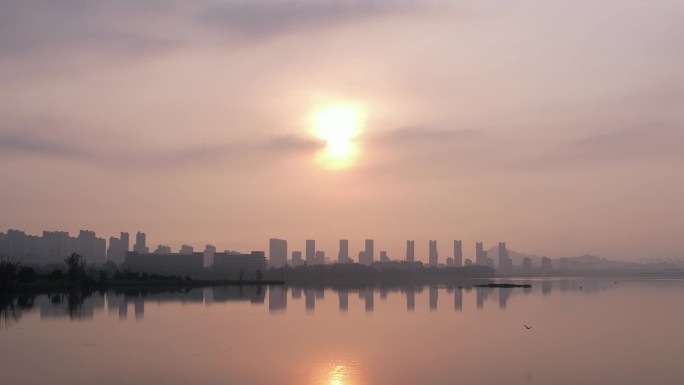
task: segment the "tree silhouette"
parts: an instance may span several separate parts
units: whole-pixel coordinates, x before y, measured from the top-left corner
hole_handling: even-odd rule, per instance
[[[67,271],[70,281],[75,282],[81,280],[85,275],[85,271],[86,261],[82,256],[77,253],[72,253],[63,260],[67,266]]]

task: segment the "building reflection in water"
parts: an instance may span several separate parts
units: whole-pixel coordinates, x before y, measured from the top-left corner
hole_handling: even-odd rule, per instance
[[[511,293],[512,289],[510,288],[505,288],[501,287],[503,288],[499,288],[499,309],[502,310],[506,310],[507,302]]]
[[[302,289],[299,287],[292,287],[292,299],[301,299],[302,293]]]
[[[143,319],[147,302],[160,303],[170,302],[189,303],[202,303],[208,306],[235,301],[248,301],[254,304],[265,304],[267,289],[269,313],[277,313],[287,310],[288,291],[292,290],[292,298],[305,297],[305,308],[308,314],[315,312],[316,300],[324,300],[326,289],[338,294],[340,313],[349,312],[349,300],[350,292],[356,292],[367,313],[374,312],[375,289],[371,287],[299,287],[255,285],[235,285],[198,288],[185,288],[166,291],[130,290],[121,292],[65,293],[48,295],[24,296],[0,303],[0,320],[15,322],[25,313],[37,311],[42,319],[67,317],[73,319],[90,319],[99,310],[106,311],[111,315],[118,315],[119,319],[124,320],[128,317],[129,307],[133,307],[136,319]],[[545,297],[551,295],[553,286],[557,285],[560,292],[570,291],[587,295],[593,294],[618,286],[598,280],[564,280],[556,281],[545,279],[525,288],[499,288],[467,286],[447,287],[447,293],[454,292],[454,310],[458,312],[463,310],[463,297],[475,295],[477,310],[483,309],[489,295],[498,290],[498,303],[500,311],[505,311],[511,298],[520,295],[540,294]],[[406,297],[406,310],[410,312],[415,311],[416,294],[422,295],[423,286],[406,285],[402,286],[378,288],[381,299],[391,297],[396,293],[403,293]],[[438,306],[439,285],[428,285],[429,311],[436,311]]]
[[[372,312],[374,309],[374,292],[373,288],[366,288],[365,291],[364,297],[365,307],[365,311],[368,312]]]
[[[429,303],[430,311],[437,311],[438,295],[438,287],[435,285],[431,285],[429,288]]]
[[[339,301],[339,311],[342,312],[347,312],[348,310],[349,303],[348,302],[348,290],[346,289],[341,289],[338,291]]]
[[[533,293],[532,292],[532,282],[530,281],[526,281],[522,283],[529,286],[530,287],[525,287],[523,288],[523,292],[525,295]]]
[[[455,292],[455,298],[454,303],[455,311],[459,312],[462,310],[463,302],[463,292],[462,288],[456,288],[454,292]]]
[[[141,296],[139,296],[134,299],[135,318],[138,319],[142,319],[144,316],[144,298]]]
[[[315,289],[313,288],[304,288],[305,305],[307,312],[311,312],[315,311],[315,304],[316,300],[315,293]]]
[[[384,301],[385,300],[387,299],[388,293],[388,288],[386,287],[381,287],[380,290],[380,299]]]
[[[268,286],[269,296],[269,312],[283,312],[287,307],[287,287],[283,285]]]
[[[414,311],[415,309],[415,291],[413,287],[411,286],[406,289],[407,310],[408,311]]]
[[[213,287],[207,287],[203,289],[204,300],[204,304],[207,306],[211,306],[211,305],[213,302]]]

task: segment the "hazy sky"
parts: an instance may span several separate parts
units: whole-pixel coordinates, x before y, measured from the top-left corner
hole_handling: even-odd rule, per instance
[[[265,250],[269,236],[289,239],[289,250],[303,250],[305,238],[316,239],[328,256],[337,257],[337,239],[348,238],[354,258],[366,238],[376,239],[376,250],[387,250],[391,259],[404,257],[406,239],[416,239],[417,255],[426,261],[428,239],[438,239],[441,260],[451,255],[451,240],[463,239],[466,258],[474,257],[474,241],[506,241],[513,250],[557,257],[588,252],[605,257],[630,259],[684,254],[679,246],[684,232],[684,4],[681,0],[471,1],[322,1],[4,0],[0,2],[0,190],[0,232],[12,227],[27,231],[92,229],[104,238],[122,231],[147,231],[150,246],[213,243],[220,249]],[[318,161],[326,143],[312,134],[312,115],[336,105],[353,105],[361,112],[362,128],[354,143],[359,149],[353,165],[333,171]]]

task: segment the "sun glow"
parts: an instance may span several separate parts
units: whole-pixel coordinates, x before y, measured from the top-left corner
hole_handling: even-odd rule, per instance
[[[364,383],[360,377],[358,362],[351,361],[334,360],[318,366],[310,383],[313,385],[360,385]]]
[[[360,108],[350,105],[336,105],[326,107],[314,113],[311,122],[313,134],[327,143],[325,147],[318,155],[317,160],[326,167],[332,169],[342,169],[352,166],[355,162],[360,150],[356,140],[361,133],[363,126],[364,115]]]

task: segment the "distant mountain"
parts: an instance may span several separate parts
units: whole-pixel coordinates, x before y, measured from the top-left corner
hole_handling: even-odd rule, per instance
[[[540,266],[541,262],[541,256],[531,254],[527,254],[514,251],[515,250],[508,249],[509,256],[512,260],[513,266],[521,266],[524,257],[527,257],[531,259],[533,266]],[[495,265],[498,265],[498,259],[499,255],[498,251],[498,247],[495,246],[487,250],[487,256],[494,260]]]
[[[662,269],[684,268],[684,257],[677,257],[642,260],[638,262],[621,261],[611,260],[594,255],[586,254],[580,256],[572,257],[552,258],[553,269],[587,270],[640,270],[647,269],[651,270]],[[509,258],[511,258],[514,266],[521,266],[524,257],[531,258],[533,267],[539,267],[541,264],[541,256],[517,252],[509,249]],[[488,257],[494,260],[495,265],[498,265],[498,247],[492,247],[487,251]]]

